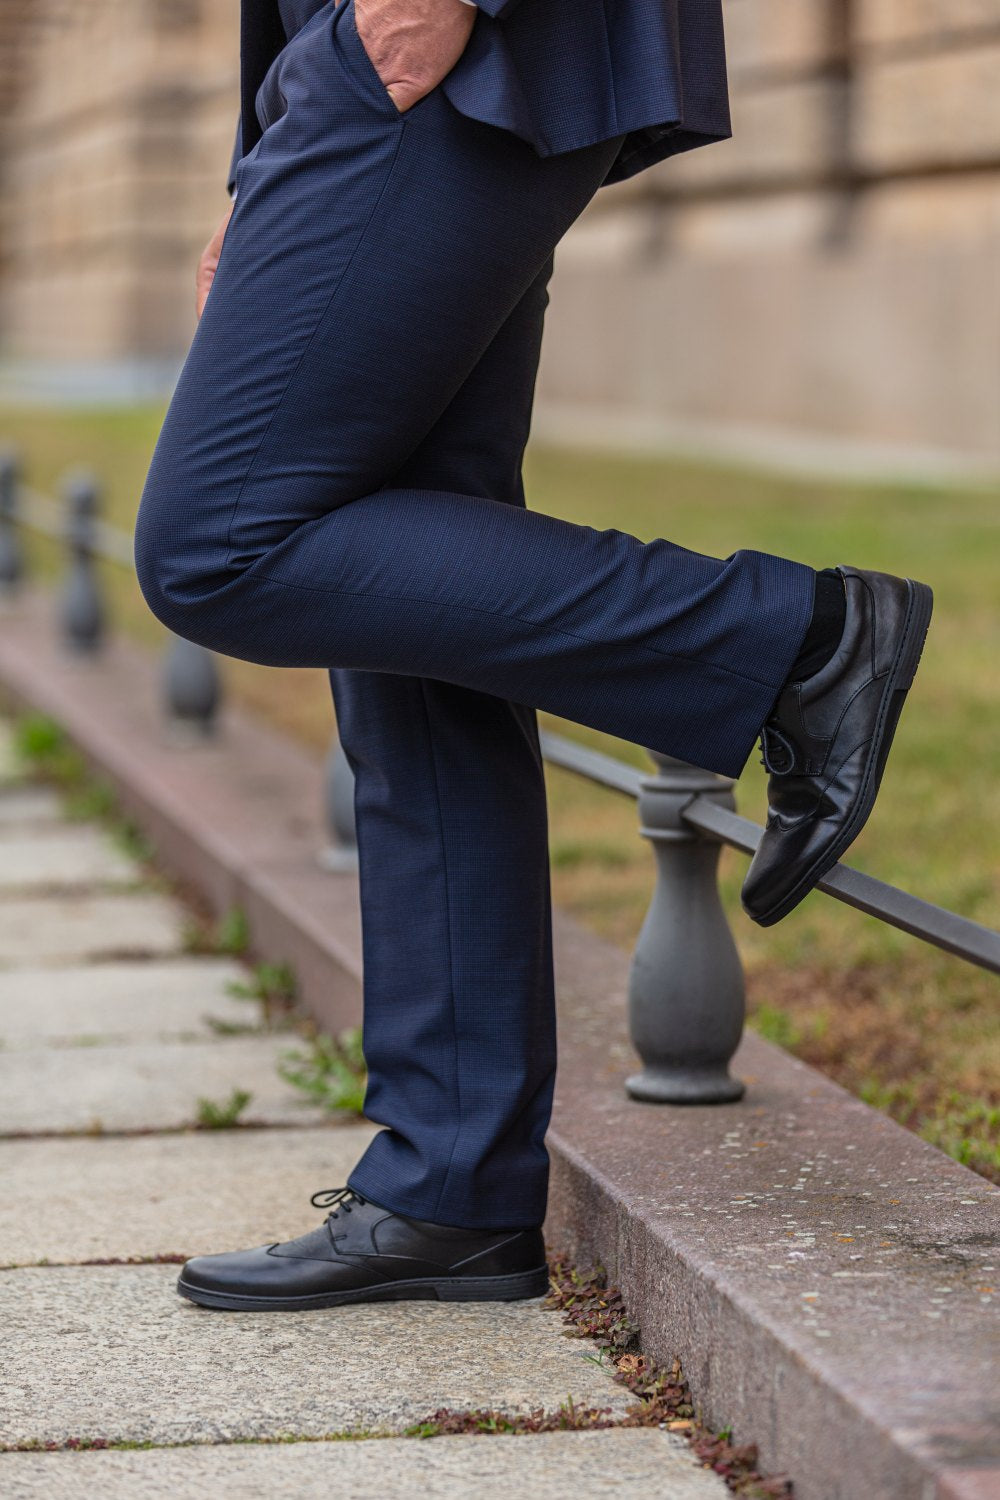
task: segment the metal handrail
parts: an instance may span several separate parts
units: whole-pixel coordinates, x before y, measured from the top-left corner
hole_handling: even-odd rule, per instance
[[[63,475],[61,501],[23,484],[16,455],[11,448],[0,448],[0,595],[14,594],[23,578],[26,563],[15,532],[24,527],[61,543],[68,550],[69,564],[59,597],[59,624],[65,647],[78,654],[99,653],[106,635],[107,617],[103,593],[93,564],[97,558],[134,573],[134,540],[132,534],[110,523],[100,515],[101,489],[95,475],[79,467]],[[215,656],[200,646],[170,634],[161,680],[163,706],[173,735],[200,739],[214,732],[221,696],[221,682]]]
[[[841,862],[816,884],[819,890],[850,906],[988,971],[1000,974],[1000,933],[924,900]],[[648,774],[612,757],[549,731],[540,734],[544,758],[550,763],[629,796],[638,798]],[[761,826],[703,795],[695,795],[679,812],[684,823],[704,835],[747,854],[754,854],[764,830]]]
[[[19,493],[18,519],[21,524],[43,535],[62,541],[67,537],[66,507],[55,499],[29,487],[22,486]],[[95,515],[91,523],[91,551],[102,559],[129,569],[134,569],[133,535]]]

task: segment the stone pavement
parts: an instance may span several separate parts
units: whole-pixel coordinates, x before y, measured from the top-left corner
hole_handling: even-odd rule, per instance
[[[644,1485],[663,1500],[725,1500],[724,1482],[701,1468],[682,1438],[659,1430],[625,1429],[511,1437],[404,1438],[403,1430],[440,1408],[555,1409],[568,1401],[623,1415],[631,1399],[585,1342],[566,1338],[560,1318],[538,1300],[510,1305],[409,1303],[296,1314],[215,1314],[176,1298],[176,1258],[290,1237],[316,1221],[308,1193],[341,1183],[372,1132],[367,1124],[331,1124],[278,1077],[274,1063],[288,1036],[224,1034],[211,1022],[248,1023],[248,1005],[225,992],[244,967],[233,960],[184,952],[184,912],[176,901],[143,887],[141,869],[98,828],[65,822],[57,796],[22,781],[0,721],[0,1319],[0,1492],[6,1497],[144,1497],[327,1495],[486,1497],[517,1489],[524,1497],[604,1496],[611,1487]],[[237,1129],[195,1130],[199,1097],[221,1103],[238,1087],[253,1095]],[[122,1444],[107,1451],[71,1451],[76,1442]]]

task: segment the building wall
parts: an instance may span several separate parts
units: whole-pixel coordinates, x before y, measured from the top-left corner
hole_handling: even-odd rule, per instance
[[[674,159],[600,194],[559,249],[539,395],[541,413],[569,413],[592,428],[741,430],[797,432],[960,454],[1000,464],[1000,0],[725,0],[735,137]],[[162,360],[175,367],[194,331],[192,267],[224,206],[223,183],[237,110],[238,0],[4,0],[0,16],[0,348],[8,360],[97,363]]]
[[[1000,464],[1000,0],[728,0],[726,8],[734,139],[668,161],[631,182],[602,192],[560,250],[540,388],[542,411],[571,412],[597,430],[620,419],[624,431],[751,429],[816,434],[914,449],[937,449]]]
[[[193,274],[197,254],[226,206],[224,182],[237,114],[238,16],[230,0],[30,0],[37,24],[17,97],[0,129],[4,271],[0,289],[0,336],[6,358],[46,361],[174,360],[188,345],[194,329]]]

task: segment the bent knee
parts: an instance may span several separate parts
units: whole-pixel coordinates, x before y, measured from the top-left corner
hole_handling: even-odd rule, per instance
[[[140,591],[151,613],[172,632],[215,648],[220,597],[240,574],[228,565],[224,537],[221,544],[194,528],[169,519],[169,507],[147,503],[145,494],[137,517],[133,546],[136,577]],[[177,507],[174,515],[190,514],[190,507]]]

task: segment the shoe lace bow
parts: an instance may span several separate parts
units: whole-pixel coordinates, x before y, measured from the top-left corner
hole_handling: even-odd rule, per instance
[[[344,1213],[349,1214],[355,1204],[362,1205],[367,1201],[348,1186],[334,1189],[321,1190],[311,1196],[310,1201],[313,1206],[330,1210],[328,1217],[336,1217],[342,1208]]]
[[[774,721],[766,723],[761,733],[760,745],[762,753],[759,761],[771,775],[779,777],[790,775],[795,769],[797,762],[797,748],[794,741]]]

